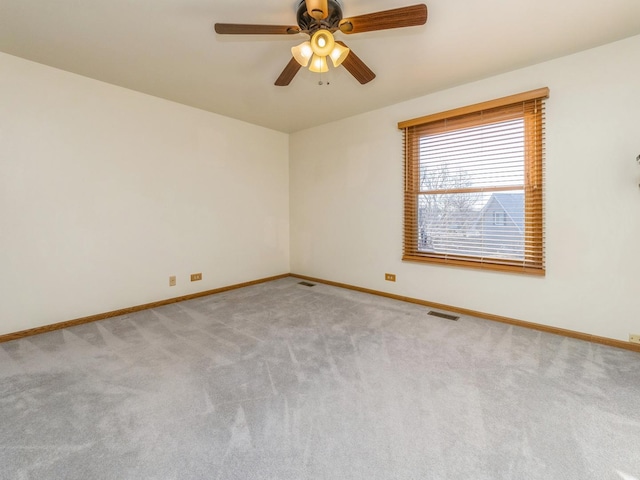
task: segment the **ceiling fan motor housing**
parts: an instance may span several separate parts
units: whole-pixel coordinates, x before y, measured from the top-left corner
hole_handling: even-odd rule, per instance
[[[311,35],[320,29],[326,29],[335,32],[339,27],[339,22],[342,20],[343,16],[341,3],[337,0],[328,0],[328,16],[324,19],[319,20],[312,17],[308,13],[305,0],[300,0],[297,10],[297,21],[298,25],[302,31]]]

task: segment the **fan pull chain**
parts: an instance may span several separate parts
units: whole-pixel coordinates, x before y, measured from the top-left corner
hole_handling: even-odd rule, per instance
[[[327,79],[325,83],[324,79],[325,74],[320,72],[320,80],[318,81],[318,85],[321,86],[325,85],[326,84],[328,86],[330,85],[330,81]]]

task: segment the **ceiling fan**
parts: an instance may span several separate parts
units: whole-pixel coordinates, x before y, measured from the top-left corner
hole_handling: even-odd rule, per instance
[[[349,34],[422,25],[427,21],[427,8],[425,4],[420,4],[361,15],[343,19],[341,0],[299,0],[297,7],[297,26],[215,23],[215,31],[219,34],[246,35],[293,35],[301,33],[309,35],[310,39],[292,48],[292,58],[275,82],[275,86],[288,86],[302,66],[308,66],[312,72],[328,72],[327,56],[330,58],[335,67],[342,65],[363,85],[375,79],[375,75],[363,61],[342,42],[334,40],[333,33],[338,32]]]

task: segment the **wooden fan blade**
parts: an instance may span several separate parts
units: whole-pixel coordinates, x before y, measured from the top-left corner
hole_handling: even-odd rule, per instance
[[[216,33],[221,34],[250,35],[275,35],[282,34],[284,35],[300,33],[300,28],[297,26],[269,25],[238,24],[220,23],[216,23],[214,26]]]
[[[342,64],[356,79],[362,84],[368,83],[376,77],[375,73],[351,50],[345,59]],[[340,41],[335,42],[345,47],[347,46],[344,43]]]
[[[422,25],[426,23],[427,19],[427,8],[425,4],[420,4],[409,6],[352,17],[341,20],[339,26],[340,30],[344,33],[349,34],[405,27]]]
[[[275,82],[275,86],[285,86],[289,85],[297,73],[301,68],[301,65],[293,57],[287,65],[278,78]]]

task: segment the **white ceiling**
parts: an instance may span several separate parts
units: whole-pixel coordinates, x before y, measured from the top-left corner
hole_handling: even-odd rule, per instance
[[[291,36],[219,36],[213,31],[214,22],[296,25],[294,0],[0,0],[0,51],[124,87],[285,132],[293,132],[416,97],[453,86],[632,36],[640,33],[640,0],[426,0],[430,18],[424,26],[350,35],[336,33],[378,76],[369,84],[362,86],[343,68],[333,69],[322,78],[326,84],[318,86],[319,75],[302,68],[289,87],[275,87],[274,82],[291,57],[289,48],[308,38],[303,34]],[[419,0],[342,0],[344,17],[417,4]]]

